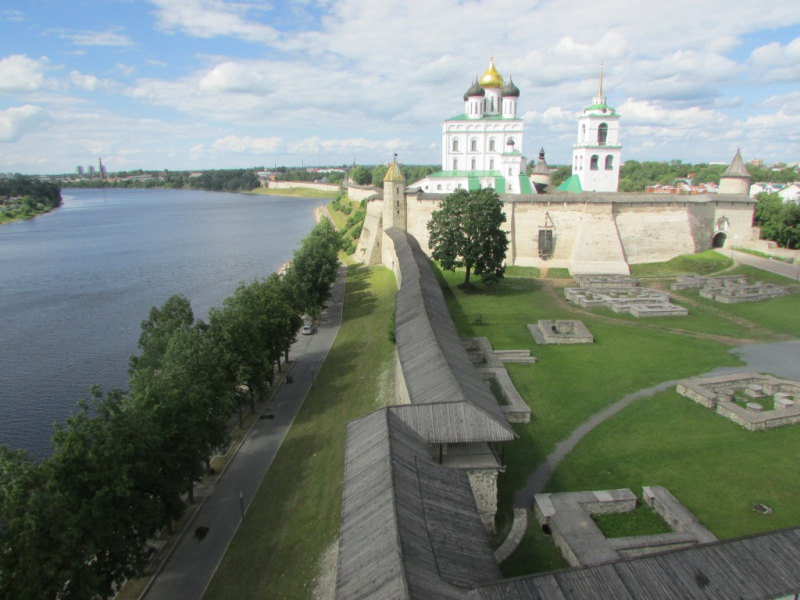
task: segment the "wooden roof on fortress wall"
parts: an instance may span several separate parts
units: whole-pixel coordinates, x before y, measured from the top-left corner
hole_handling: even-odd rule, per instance
[[[427,442],[387,409],[382,409],[349,423],[347,428],[343,501],[336,589],[338,599],[368,598],[383,599],[464,599],[469,588],[479,583],[500,579],[501,575],[482,525],[466,473],[434,464],[429,456]]]
[[[741,600],[768,600],[800,593],[800,526],[790,529],[733,540],[701,545],[657,555],[620,561],[600,566],[568,570],[499,582],[478,588],[469,594],[471,600],[663,600],[715,600],[723,598],[735,598]]]
[[[396,295],[396,316],[395,333],[398,354],[413,409],[409,406],[393,407],[394,412],[431,443],[488,442],[510,441],[516,436],[502,409],[479,373],[469,359],[447,308],[441,288],[432,270],[428,259],[414,237],[394,226],[385,232],[393,241],[402,277],[402,284]]]

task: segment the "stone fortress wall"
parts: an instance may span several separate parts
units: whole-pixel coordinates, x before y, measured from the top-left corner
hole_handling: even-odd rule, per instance
[[[501,195],[506,217],[505,229],[510,233],[507,265],[568,268],[574,273],[628,273],[631,264],[665,261],[680,255],[704,251],[714,246],[714,237],[722,234],[716,245],[724,246],[759,247],[758,228],[751,227],[755,201],[744,195],[723,194],[682,197],[618,193],[580,193],[582,194]],[[443,198],[443,194],[425,194],[408,190],[406,194],[406,230],[417,239],[425,252],[429,254],[427,223]],[[381,263],[381,254],[375,251],[381,240],[383,201],[379,196],[368,199],[366,219],[355,257],[367,264]],[[538,234],[544,226],[552,227],[554,244],[551,257],[540,257]]]

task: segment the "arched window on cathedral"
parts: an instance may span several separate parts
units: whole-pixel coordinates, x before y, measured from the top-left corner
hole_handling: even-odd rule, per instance
[[[581,137],[580,142],[581,144],[585,143],[585,140],[586,128],[585,124],[582,124],[581,127]]]
[[[477,140],[473,139],[472,138],[470,145],[470,150],[473,152],[477,151]]]
[[[605,146],[607,142],[608,126],[606,123],[601,123],[598,129],[598,145]]]
[[[611,155],[607,155],[605,159],[605,170],[612,170],[614,169],[613,160],[613,156]]]
[[[493,138],[489,140],[489,151],[492,152],[496,150],[495,143],[495,139]]]
[[[490,159],[489,166],[489,170],[494,170],[494,159]]]
[[[578,157],[576,156],[574,156],[574,161],[573,170],[576,171],[578,170]]]
[[[459,151],[458,150],[458,139],[453,139],[452,147],[452,151],[455,152]]]
[[[579,158],[579,170],[581,170],[582,172],[583,166],[583,157],[582,154]]]
[[[473,158],[471,161],[471,169],[474,170],[476,169],[476,159]]]
[[[592,170],[598,170],[599,166],[598,168],[599,156],[597,155],[592,155],[591,159],[590,168]]]
[[[490,101],[490,112],[494,112],[495,110],[494,102],[494,98],[492,97]]]
[[[453,169],[454,171],[458,170],[458,159],[456,158],[454,159],[453,160]]]

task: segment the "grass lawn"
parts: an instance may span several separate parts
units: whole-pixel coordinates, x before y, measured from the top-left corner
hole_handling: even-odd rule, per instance
[[[517,389],[532,409],[532,423],[514,425],[520,438],[505,446],[507,471],[499,477],[499,528],[506,527],[514,493],[557,444],[591,416],[630,393],[662,382],[701,374],[719,366],[734,366],[741,363],[729,351],[730,345],[670,330],[661,318],[655,326],[649,321],[621,318],[613,313],[589,314],[563,302],[563,292],[557,285],[551,289],[542,280],[508,279],[498,286],[488,288],[478,285],[468,292],[457,287],[463,280],[463,273],[443,272],[439,278],[446,283],[445,297],[461,337],[486,336],[496,349],[528,348],[539,361],[532,365],[506,364],[507,369]],[[566,566],[556,549],[533,521],[519,549],[501,566],[505,575],[512,576]],[[536,346],[525,325],[545,318],[576,318],[582,320],[596,338],[594,345]],[[723,317],[707,311],[696,323],[727,325]],[[473,324],[479,314],[484,325]]]
[[[711,275],[734,264],[731,259],[713,250],[707,251],[692,255],[683,255],[666,262],[656,263],[647,263],[631,265],[631,274],[636,277],[657,277],[681,274],[688,274]]]
[[[668,391],[636,402],[592,431],[559,466],[548,484],[548,491],[590,490],[628,487],[640,496],[642,485],[663,485],[719,538],[726,539],[800,524],[800,479],[797,475],[800,440],[796,425],[759,432],[750,432],[673,391]],[[757,514],[752,508],[753,503],[762,503],[774,509],[771,515]]]
[[[248,511],[246,525],[237,532],[206,593],[205,598],[273,599],[310,597],[321,558],[337,539],[340,523],[345,424],[393,400],[394,348],[386,334],[393,309],[396,287],[393,273],[384,268],[367,269],[352,265],[349,269],[342,327],[311,392],[308,396]]]
[[[312,198],[336,199],[339,195],[339,191],[327,191],[310,188],[299,187],[293,188],[257,188],[247,193],[285,196],[296,196]]]

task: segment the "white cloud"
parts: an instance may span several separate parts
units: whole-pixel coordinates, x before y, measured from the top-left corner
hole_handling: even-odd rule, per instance
[[[769,83],[779,82],[784,83],[792,83],[800,81],[800,36],[784,46],[777,42],[758,47],[752,53],[750,57],[753,69],[754,79]]]
[[[0,142],[15,142],[22,138],[25,134],[38,128],[42,124],[43,108],[29,104],[18,107],[14,107],[0,111]]]
[[[250,18],[251,13],[266,10],[270,7],[262,3],[252,2],[225,2],[221,0],[150,0],[156,7],[154,11],[159,29],[168,32],[180,31],[189,35],[202,38],[225,36],[237,37],[248,41],[269,43],[278,39],[279,33],[271,27],[257,22]]]
[[[211,144],[211,150],[215,152],[228,152],[238,154],[274,154],[278,152],[282,144],[282,139],[278,137],[263,138],[241,137],[234,135],[230,135],[216,140]]]
[[[0,93],[19,93],[32,92],[40,89],[45,86],[45,74],[48,64],[47,58],[32,59],[24,55],[12,55],[0,60]]]
[[[76,87],[89,91],[95,91],[98,87],[100,83],[99,79],[95,76],[82,74],[77,71],[72,71],[69,75],[70,82]]]
[[[90,31],[86,30],[80,31],[75,31],[63,29],[54,30],[62,39],[66,39],[77,45],[84,46],[113,46],[120,47],[133,45],[133,41],[128,37],[116,32],[120,30],[100,31]]]

